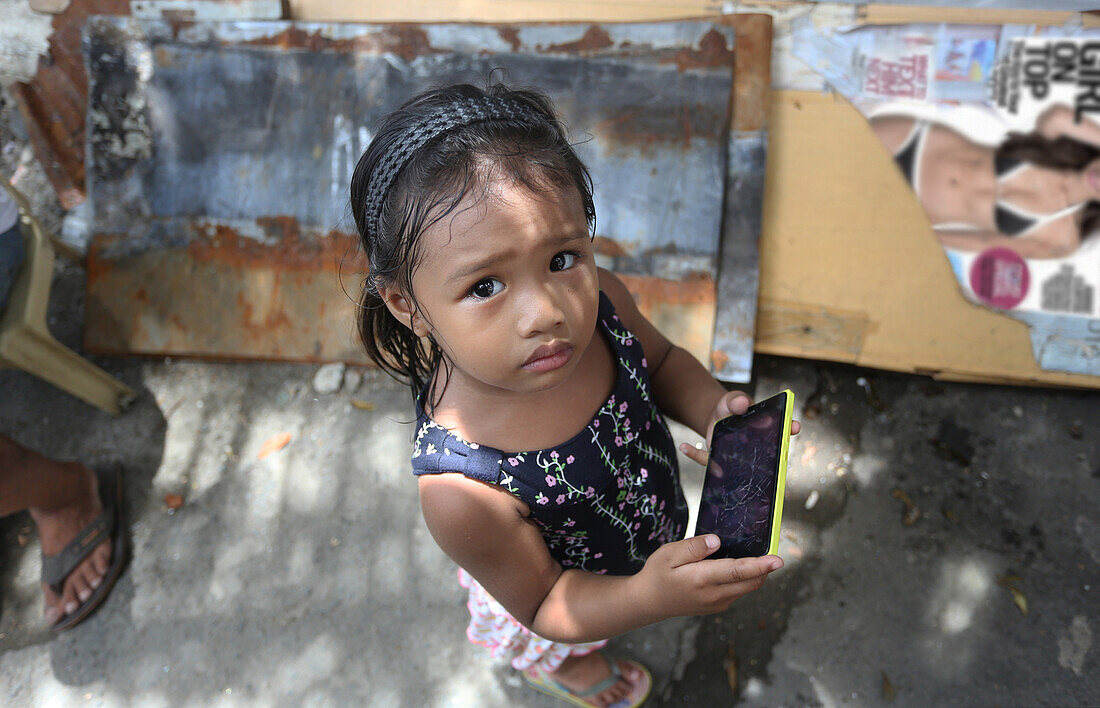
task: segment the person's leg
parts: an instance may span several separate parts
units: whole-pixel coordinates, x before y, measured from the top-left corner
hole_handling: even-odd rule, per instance
[[[47,556],[57,554],[89,523],[102,511],[96,476],[90,469],[79,463],[54,461],[0,436],[0,517],[27,509],[37,528],[43,554]],[[52,625],[60,618],[75,611],[101,582],[111,560],[110,542],[104,541],[68,576],[60,597],[44,584],[47,622]]]

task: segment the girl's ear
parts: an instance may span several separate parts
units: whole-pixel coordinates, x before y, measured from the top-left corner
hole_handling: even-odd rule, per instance
[[[380,286],[379,295],[395,319],[406,326],[418,337],[425,337],[429,332],[423,318],[413,305],[411,299],[402,293],[399,288],[392,286]]]

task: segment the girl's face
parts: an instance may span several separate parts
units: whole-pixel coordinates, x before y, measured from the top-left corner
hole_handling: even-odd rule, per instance
[[[451,215],[430,226],[421,236],[422,260],[411,281],[421,311],[411,316],[413,329],[421,336],[431,333],[454,368],[449,385],[467,392],[495,396],[546,391],[570,378],[594,334],[598,307],[597,272],[581,198],[575,189],[534,192],[509,180],[496,179],[482,195],[466,196]],[[401,302],[385,297],[400,321],[410,323],[409,315],[400,313]]]

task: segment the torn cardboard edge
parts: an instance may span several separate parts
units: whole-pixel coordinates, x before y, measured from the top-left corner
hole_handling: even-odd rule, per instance
[[[758,353],[825,359],[952,380],[1100,388],[1100,376],[1041,370],[1033,353],[1033,334],[1024,323],[966,300],[918,199],[861,114],[845,99],[831,93],[782,91],[773,93],[767,175],[756,349]],[[1083,346],[1095,345],[1100,356],[1100,332]]]

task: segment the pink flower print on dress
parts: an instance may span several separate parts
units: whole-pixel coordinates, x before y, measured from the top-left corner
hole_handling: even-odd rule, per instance
[[[633,340],[632,338],[628,338],[624,341],[624,345],[629,346],[633,345]]]
[[[647,479],[648,475],[647,469],[645,468],[640,468],[639,473],[640,476],[642,480],[643,480]]]
[[[556,503],[559,505],[563,504],[566,500],[566,496],[564,494],[560,494],[556,499]]]
[[[547,475],[545,479],[548,487],[553,487],[558,481],[551,475]]]
[[[536,502],[542,505],[549,503],[549,498],[540,492],[536,497]]]
[[[619,412],[622,413],[626,411],[628,407],[628,403],[624,401],[620,404],[619,408]]]
[[[569,455],[566,460],[566,464],[571,464],[575,461],[573,460],[575,459],[573,455]]]
[[[559,457],[559,453],[557,451],[553,451],[549,454],[552,459],[556,459]]]
[[[616,436],[615,438],[615,442],[616,446],[620,447],[624,444],[621,436]]]
[[[641,364],[643,368],[647,368],[648,367],[647,360],[644,356],[641,361]]]
[[[514,457],[509,457],[508,459],[509,463],[513,466],[517,466],[520,462]]]

